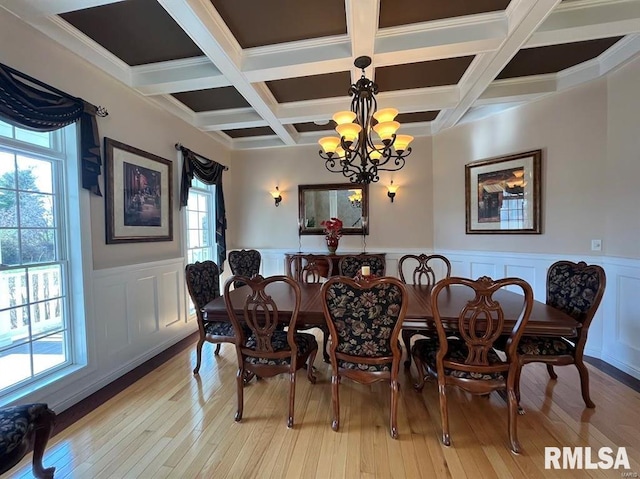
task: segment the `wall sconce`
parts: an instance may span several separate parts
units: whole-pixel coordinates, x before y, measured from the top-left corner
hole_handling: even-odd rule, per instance
[[[398,187],[398,186],[393,184],[393,180],[392,180],[387,188],[388,190],[387,196],[390,198],[392,203],[394,202],[394,198],[396,194]]]
[[[282,197],[279,191],[279,187],[277,185],[274,190],[270,192],[275,202],[275,205],[277,208],[282,200]]]

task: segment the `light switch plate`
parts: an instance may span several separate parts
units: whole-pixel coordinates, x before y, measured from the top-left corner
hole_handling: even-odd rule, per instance
[[[599,239],[592,239],[591,242],[591,250],[594,251],[601,251],[602,247],[602,241]]]

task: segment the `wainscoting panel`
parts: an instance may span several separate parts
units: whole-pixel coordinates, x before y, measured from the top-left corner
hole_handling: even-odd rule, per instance
[[[136,367],[135,366],[191,333],[197,328],[195,321],[186,321],[186,303],[184,281],[184,264],[182,258],[142,265],[135,265],[94,272],[94,299],[96,325],[105,324],[105,328],[97,328],[97,339],[98,363],[101,369]]]
[[[636,300],[640,289],[640,260],[599,256],[587,257],[570,255],[513,253],[482,251],[440,251],[387,249],[387,275],[397,276],[397,262],[403,254],[438,253],[447,257],[452,262],[452,275],[476,278],[483,275],[491,276],[495,279],[510,276],[521,277],[530,283],[534,291],[535,299],[542,302],[546,301],[546,275],[549,266],[557,260],[584,261],[590,264],[599,264],[604,267],[607,277],[607,286],[602,303],[591,325],[585,354],[602,359],[636,378],[640,378],[640,303]],[[260,249],[263,259],[262,272],[265,276],[284,273],[284,254],[290,250],[274,249]],[[375,251],[386,251],[383,247]]]

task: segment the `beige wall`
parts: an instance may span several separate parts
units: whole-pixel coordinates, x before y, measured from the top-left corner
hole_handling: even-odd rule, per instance
[[[236,151],[232,155],[234,173],[240,189],[225,188],[225,198],[228,202],[228,242],[230,248],[248,247],[298,250],[299,246],[297,233],[298,201],[297,185],[302,184],[314,184],[348,182],[341,174],[327,171],[315,145],[278,148],[257,151]],[[398,172],[382,172],[380,183],[370,185],[370,234],[366,239],[368,251],[383,250],[390,248],[432,248],[432,217],[431,138],[421,138],[414,141],[412,154],[408,157],[406,166]],[[302,236],[302,249],[306,251],[323,251],[327,248],[322,241],[322,236]],[[362,247],[362,238],[353,236],[345,236],[341,240],[339,249],[360,251]],[[269,193],[277,184],[283,196],[282,202],[277,209]],[[388,198],[386,186],[392,179],[399,187],[394,203]]]
[[[40,33],[0,9],[0,61],[66,92],[107,108],[110,116],[97,120],[101,139],[106,136],[165,158],[174,162],[173,201],[174,227],[174,240],[170,242],[143,243],[116,245],[105,245],[104,197],[91,196],[91,227],[94,270],[179,257],[183,256],[181,236],[182,219],[178,209],[178,195],[180,164],[174,144],[178,142],[221,163],[229,163],[229,152],[210,137],[157,107],[152,103],[61,47]],[[104,194],[104,174],[101,178],[101,188]],[[230,173],[227,182],[232,186],[233,179]]]
[[[606,199],[606,213],[605,220],[606,230],[603,248],[607,255],[625,257],[640,258],[640,215],[639,211],[640,195],[640,58],[611,75],[608,80],[608,127],[607,160],[603,167],[603,185],[599,190]]]
[[[606,80],[602,79],[494,116],[445,131],[434,138],[434,242],[436,250],[465,250],[571,254],[603,254],[590,252],[591,239],[603,239],[605,234],[605,216],[608,211],[608,196],[603,177],[606,160],[607,109],[606,96]],[[491,157],[532,150],[543,148],[542,179],[542,235],[465,235],[464,164]]]

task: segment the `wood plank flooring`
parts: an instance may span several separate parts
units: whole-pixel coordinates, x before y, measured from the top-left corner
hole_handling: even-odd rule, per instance
[[[223,344],[220,356],[214,357],[213,346],[205,343],[200,378],[190,374],[195,360],[195,345],[184,350],[52,438],[45,455],[45,467],[56,466],[56,479],[71,478],[390,478],[450,477],[454,478],[569,477],[621,478],[621,470],[587,470],[557,471],[544,469],[544,446],[626,447],[633,473],[640,473],[640,394],[590,365],[593,411],[583,407],[577,371],[573,366],[557,367],[558,381],[550,381],[543,365],[526,365],[522,375],[522,403],[528,413],[518,420],[519,437],[525,452],[517,457],[508,448],[506,405],[496,393],[485,399],[451,389],[449,405],[452,447],[443,447],[440,441],[440,415],[435,381],[427,384],[421,394],[412,389],[413,367],[410,373],[401,370],[401,390],[398,414],[400,439],[389,438],[389,388],[381,383],[366,387],[344,379],[340,387],[341,431],[331,431],[331,398],[330,367],[316,357],[318,382],[312,386],[301,371],[297,377],[295,425],[291,430],[286,427],[288,380],[287,375],[253,382],[245,388],[244,420],[238,424],[233,419],[236,408],[236,357],[232,346]],[[31,478],[30,455],[2,478]]]

